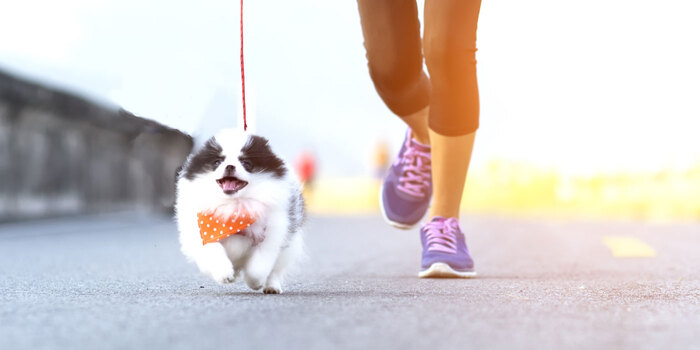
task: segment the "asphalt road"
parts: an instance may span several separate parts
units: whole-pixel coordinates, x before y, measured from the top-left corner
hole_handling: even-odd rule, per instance
[[[179,253],[174,224],[167,218],[121,214],[98,217],[61,219],[0,226],[0,349],[338,349],[462,349],[466,348],[515,349],[585,348],[590,349],[700,349],[700,223],[662,224],[583,222],[467,217],[462,220],[480,277],[472,280],[421,280],[416,277],[421,252],[417,231],[397,231],[385,225],[378,216],[344,218],[312,217],[306,232],[309,258],[281,295],[266,295],[248,290],[243,284],[219,286],[198,273]],[[640,257],[622,258],[614,255],[635,255],[642,245]],[[610,243],[609,237],[623,237],[622,243]]]

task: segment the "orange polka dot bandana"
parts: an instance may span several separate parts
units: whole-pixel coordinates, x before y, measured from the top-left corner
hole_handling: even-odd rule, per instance
[[[245,212],[240,212],[226,220],[216,216],[208,212],[200,212],[197,214],[198,220],[198,224],[203,244],[212,243],[241,232],[255,222],[255,219]]]

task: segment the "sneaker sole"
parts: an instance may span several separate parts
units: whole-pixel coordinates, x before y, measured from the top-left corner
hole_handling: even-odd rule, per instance
[[[387,215],[384,207],[382,195],[383,193],[383,189],[384,185],[382,184],[380,188],[379,195],[379,202],[382,215],[384,220],[390,225],[396,228],[400,229],[407,230],[411,229],[415,227],[417,223],[409,225],[396,222],[389,219]]]
[[[419,272],[418,276],[421,278],[471,278],[476,277],[476,272],[474,271],[461,272],[453,269],[447,264],[437,262],[439,263],[433,263],[429,268]]]

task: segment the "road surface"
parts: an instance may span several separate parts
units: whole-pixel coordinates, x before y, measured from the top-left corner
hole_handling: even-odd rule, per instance
[[[416,277],[420,256],[418,232],[391,229],[377,216],[351,217],[311,217],[307,229],[308,260],[279,296],[250,291],[242,284],[219,286],[203,276],[180,255],[174,224],[166,217],[116,214],[105,216],[71,218],[0,225],[0,349],[427,349],[549,349],[572,348],[599,349],[700,349],[700,223],[652,224],[621,222],[582,222],[473,216],[462,220],[480,277],[470,280],[421,280]]]

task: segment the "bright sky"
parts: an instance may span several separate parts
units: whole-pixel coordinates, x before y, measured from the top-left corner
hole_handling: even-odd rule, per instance
[[[494,158],[526,161],[572,173],[685,167],[700,162],[700,65],[699,22],[700,2],[679,0],[657,1],[601,0],[574,2],[555,0],[484,0],[482,7],[478,38],[478,66],[482,113],[474,159],[476,167]],[[118,104],[133,112],[197,135],[206,135],[223,126],[237,124],[239,107],[238,6],[237,1],[166,1],[108,0],[22,1],[0,0],[0,67],[84,94],[98,100]],[[397,118],[391,115],[377,96],[368,75],[355,1],[299,0],[246,1],[246,69],[249,98],[256,131],[269,137],[282,154],[291,157],[302,147],[315,147],[325,173],[336,175],[368,174],[372,148],[376,139],[385,137],[397,148],[405,130]]]

